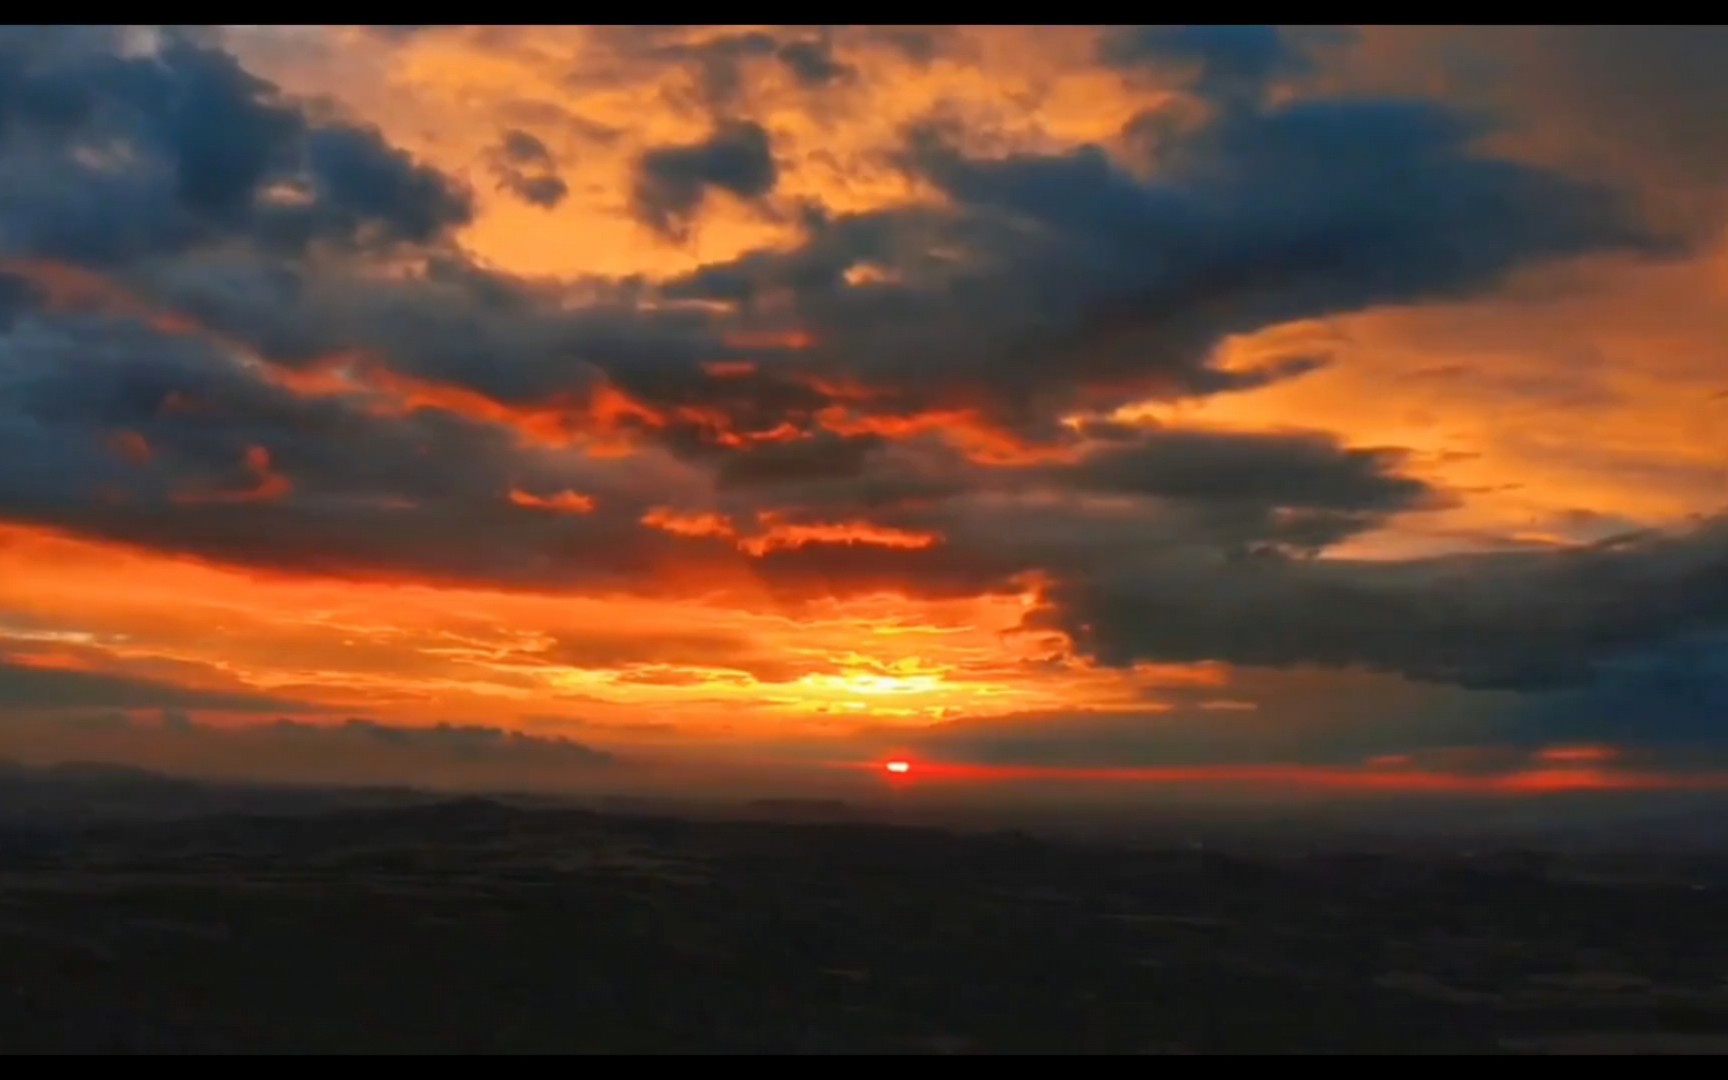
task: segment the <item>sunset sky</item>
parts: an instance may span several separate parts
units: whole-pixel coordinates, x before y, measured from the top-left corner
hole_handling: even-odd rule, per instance
[[[783,788],[902,757],[920,782],[994,781],[1484,793],[1715,786],[1728,759],[1728,31],[1717,28],[822,27],[241,27],[210,29],[18,28],[0,31],[0,756],[99,759],[226,776],[588,788],[738,782]]]

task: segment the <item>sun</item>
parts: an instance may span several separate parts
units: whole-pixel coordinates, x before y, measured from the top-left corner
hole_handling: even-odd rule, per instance
[[[892,760],[885,763],[884,767],[886,771],[892,774],[901,775],[908,774],[911,770],[911,765],[908,761],[902,760]]]

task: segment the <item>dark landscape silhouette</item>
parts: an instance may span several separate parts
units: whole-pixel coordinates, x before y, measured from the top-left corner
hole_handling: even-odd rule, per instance
[[[1204,845],[1048,838],[1017,831],[781,820],[798,805],[711,807],[699,818],[595,811],[555,800],[195,783],[113,766],[6,767],[0,795],[0,948],[9,984],[0,1003],[0,1047],[13,1051],[848,1053],[1700,1050],[1717,1048],[1728,1017],[1723,901],[1728,861],[1709,852],[1657,854],[1452,852],[1434,841],[1380,849],[1303,845],[1271,833],[1232,852]]]

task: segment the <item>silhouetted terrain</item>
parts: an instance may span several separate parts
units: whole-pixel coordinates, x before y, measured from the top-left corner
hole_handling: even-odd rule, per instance
[[[1142,850],[876,825],[658,820],[471,798],[429,802],[373,792],[370,807],[303,792],[295,807],[95,820],[9,814],[0,841],[0,1045],[9,1050],[232,1051],[844,1051],[1720,1050],[1709,1038],[1728,1029],[1728,917],[1719,865],[1700,856],[1653,863],[1525,856],[1468,859],[1409,854],[1243,856],[1196,850]],[[13,792],[75,791],[88,772],[6,774],[6,809],[18,809]],[[110,791],[167,780],[106,776]]]
[[[212,782],[177,778],[129,766],[92,762],[71,762],[35,768],[0,759],[0,828],[33,825],[59,827],[69,824],[186,817],[225,813],[320,813],[334,808],[421,804],[438,797],[407,788],[345,788]]]

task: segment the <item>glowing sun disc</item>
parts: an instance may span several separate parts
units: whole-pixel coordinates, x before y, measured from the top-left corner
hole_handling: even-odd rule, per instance
[[[911,770],[911,766],[909,762],[902,760],[896,760],[885,763],[885,770],[894,774],[908,774]]]

